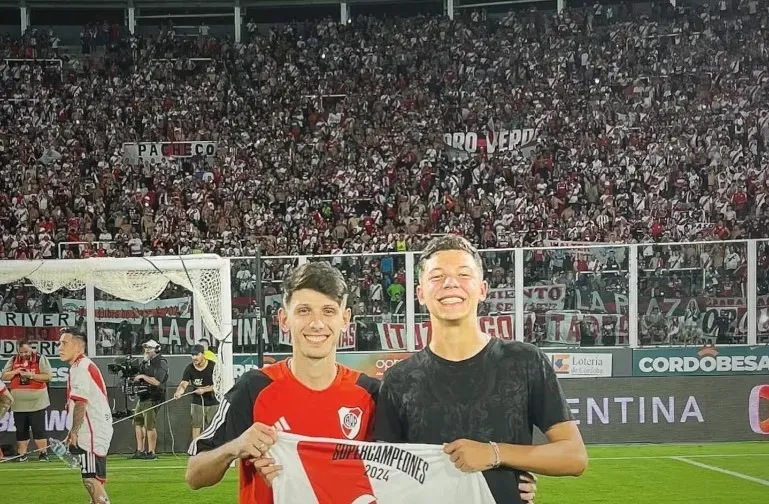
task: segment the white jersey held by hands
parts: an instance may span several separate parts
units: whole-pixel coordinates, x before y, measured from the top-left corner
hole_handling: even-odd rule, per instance
[[[439,445],[374,443],[323,438],[314,438],[279,432],[277,442],[270,450],[270,454],[283,469],[272,485],[275,504],[420,504],[429,503],[452,504],[495,504],[494,499],[481,472],[464,473],[457,469]]]

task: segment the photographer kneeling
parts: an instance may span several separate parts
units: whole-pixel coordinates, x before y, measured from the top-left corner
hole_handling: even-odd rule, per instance
[[[165,387],[168,377],[168,364],[165,358],[160,355],[159,344],[152,339],[143,344],[145,356],[140,365],[140,374],[134,377],[134,382],[148,385],[147,390],[139,393],[139,402],[135,413],[141,413],[134,417],[133,422],[135,429],[137,445],[137,450],[131,458],[136,459],[156,459],[157,432],[156,427],[157,411],[154,407],[163,402],[165,398]],[[146,452],[145,449],[145,433],[146,435]]]

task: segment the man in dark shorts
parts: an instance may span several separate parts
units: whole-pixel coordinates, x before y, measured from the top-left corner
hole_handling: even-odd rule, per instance
[[[424,350],[398,363],[385,373],[377,405],[374,439],[378,441],[437,444],[446,443],[445,450],[459,469],[468,472],[482,471],[497,503],[523,503],[517,491],[519,475],[524,471],[552,476],[581,475],[587,465],[587,455],[582,439],[549,360],[534,345],[491,338],[480,330],[477,315],[478,303],[485,299],[488,287],[483,279],[481,259],[476,249],[461,237],[450,235],[432,240],[423,251],[419,265],[418,300],[429,309],[431,317],[431,341]],[[534,425],[547,435],[549,443],[539,446],[532,446]]]
[[[2,372],[2,380],[11,382],[9,388],[14,400],[12,408],[16,430],[17,449],[19,457],[13,460],[20,462],[26,462],[30,435],[30,431],[34,439],[40,461],[48,461],[47,449],[48,443],[45,422],[45,414],[50,405],[48,385],[52,377],[52,370],[48,359],[34,351],[28,341],[22,339],[18,344],[18,354],[6,362]]]
[[[177,399],[182,396],[191,384],[194,389],[191,407],[191,417],[192,439],[198,438],[201,432],[212,420],[218,408],[219,403],[214,393],[213,380],[214,370],[216,363],[207,359],[205,355],[205,347],[201,344],[193,346],[191,353],[192,362],[184,369],[182,380],[173,395]]]
[[[141,413],[133,418],[137,443],[137,450],[131,458],[149,460],[158,459],[155,453],[157,442],[157,432],[156,428],[157,416],[157,406],[165,400],[165,387],[168,377],[168,361],[161,355],[159,344],[154,340],[149,340],[143,344],[145,355],[140,364],[140,374],[134,377],[134,381],[148,386],[147,391],[139,393],[139,401],[135,413]],[[146,452],[145,449],[145,435],[146,437]]]

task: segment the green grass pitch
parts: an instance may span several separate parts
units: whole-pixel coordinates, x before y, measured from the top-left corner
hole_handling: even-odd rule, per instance
[[[588,470],[581,478],[541,478],[536,504],[645,504],[652,503],[681,504],[769,504],[769,442],[752,443],[725,443],[674,445],[590,446],[589,451],[591,460]],[[166,455],[154,461],[131,461],[122,456],[110,456],[108,463],[108,491],[113,503],[169,504],[173,502],[193,502],[197,504],[224,504],[237,502],[237,473],[233,468],[219,486],[199,491],[190,491],[183,480],[187,457]],[[40,463],[32,460],[26,463],[0,463],[0,502],[10,504],[38,504],[42,502],[54,502],[64,504],[86,504],[88,500],[80,483],[79,472],[67,469],[61,462]]]

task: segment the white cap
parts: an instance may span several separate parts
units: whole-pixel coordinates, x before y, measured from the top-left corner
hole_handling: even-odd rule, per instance
[[[143,348],[144,347],[156,348],[160,346],[159,345],[154,339],[151,339],[143,344]]]

